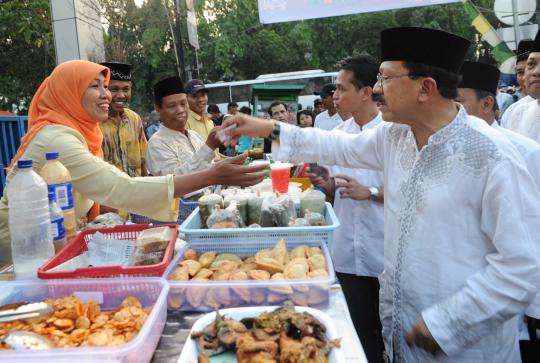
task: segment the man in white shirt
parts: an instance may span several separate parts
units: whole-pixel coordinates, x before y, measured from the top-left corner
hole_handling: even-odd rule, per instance
[[[518,133],[534,140],[540,143],[540,30],[536,36],[533,46],[530,50],[526,65],[525,76],[526,87],[529,95],[536,100],[530,102],[524,103],[518,106],[513,112],[507,123],[507,128]]]
[[[214,136],[215,131],[210,133],[206,143],[197,132],[186,128],[187,117],[189,108],[186,93],[181,79],[177,77],[172,77],[160,81],[154,86],[155,108],[160,115],[161,125],[159,129],[148,142],[147,153],[147,167],[152,175],[157,176],[172,174],[178,175],[185,174],[204,169],[209,167],[215,155],[213,150],[219,146],[219,142]]]
[[[378,276],[382,273],[384,248],[384,212],[383,203],[384,199],[383,176],[381,172],[366,169],[329,166],[330,172],[312,179],[315,184],[323,189],[327,195],[334,199],[334,209],[342,225],[334,232],[332,247],[332,260],[346,299],[352,319],[366,355],[369,362],[382,362],[383,346],[379,313],[379,287]],[[334,129],[350,134],[359,134],[373,128],[382,122],[373,93],[372,86],[376,81],[379,63],[370,56],[362,55],[342,60],[336,82],[336,90],[333,97],[337,108],[340,112],[352,112],[352,117]]]
[[[460,73],[462,77],[458,91],[459,94],[456,100],[462,104],[469,115],[478,117],[479,121],[485,122],[506,136],[514,145],[523,157],[527,166],[528,170],[538,186],[540,182],[540,145],[532,140],[500,126],[495,120],[495,113],[497,105],[495,98],[500,72],[498,68],[487,64],[476,62],[465,62],[461,68]],[[525,322],[532,324],[534,317],[540,318],[540,294],[537,295],[533,303],[527,309],[525,313],[531,315],[524,318],[520,325],[520,329],[525,337],[527,333]],[[538,362],[538,354],[535,358],[527,356],[530,343],[526,342],[520,342],[523,362]]]
[[[524,103],[530,102],[534,100],[528,93],[526,87],[525,75],[527,59],[529,54],[529,51],[532,46],[534,42],[531,40],[523,40],[519,42],[518,47],[516,58],[516,78],[520,87],[520,93],[522,97],[517,101],[510,105],[502,115],[500,119],[500,125],[503,127],[507,127],[508,121],[511,117],[515,109],[520,105]]]
[[[337,111],[333,99],[333,95],[336,88],[334,84],[327,84],[323,86],[320,92],[314,92],[315,95],[319,95],[321,97],[321,101],[326,110],[318,114],[315,119],[314,127],[319,128],[326,130],[330,130],[339,125],[343,122],[343,120]]]
[[[383,171],[385,191],[384,270],[379,279],[381,285],[380,310],[386,352],[393,362],[486,362],[497,363],[520,362],[517,326],[518,315],[534,300],[540,275],[535,248],[540,242],[540,199],[534,182],[517,150],[501,133],[469,116],[453,99],[457,96],[458,74],[470,42],[456,35],[433,29],[405,27],[383,30],[381,34],[381,62],[375,93],[381,95],[380,108],[384,120],[392,120],[357,135],[347,135],[338,131],[327,132],[316,129],[303,129],[246,117],[232,118],[225,126],[236,124],[233,135],[274,137],[273,150],[275,160],[314,162]]]

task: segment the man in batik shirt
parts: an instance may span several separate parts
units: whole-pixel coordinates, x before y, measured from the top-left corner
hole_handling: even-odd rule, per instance
[[[131,65],[111,62],[101,63],[111,69],[111,75],[109,89],[112,95],[112,100],[109,110],[109,119],[99,125],[103,134],[103,141],[102,146],[104,153],[104,159],[132,177],[143,176],[147,175],[145,156],[146,155],[147,141],[144,132],[143,124],[139,115],[128,108],[128,103],[131,97],[132,84],[131,75]]]

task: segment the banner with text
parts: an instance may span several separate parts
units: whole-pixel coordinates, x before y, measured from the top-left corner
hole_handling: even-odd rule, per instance
[[[261,24],[275,23],[310,19],[353,14],[379,11],[412,7],[435,5],[457,2],[461,0],[354,0],[258,0],[259,16]]]

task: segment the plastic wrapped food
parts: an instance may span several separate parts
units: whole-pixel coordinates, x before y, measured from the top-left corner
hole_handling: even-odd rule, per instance
[[[236,205],[236,201],[232,201],[230,205],[226,209],[222,209],[218,208],[209,216],[207,221],[207,225],[209,229],[221,229],[240,228],[245,227],[241,217]]]
[[[236,201],[237,208],[244,224],[248,224],[248,201],[251,197],[251,194],[243,192],[236,193],[230,194],[224,197],[224,204],[226,209],[230,205],[232,201]]]
[[[143,253],[147,253],[161,251],[165,250],[169,243],[172,237],[172,233],[171,228],[166,226],[164,227],[159,227],[147,229],[141,232],[137,238],[136,242],[137,252]]]
[[[296,218],[296,212],[293,201],[287,196],[278,194],[276,195],[273,194],[264,198],[261,208],[260,225],[263,227],[288,227],[290,218]]]
[[[324,216],[320,213],[314,212],[309,211],[311,210],[306,209],[304,218],[307,220],[310,226],[324,226],[326,223]]]
[[[216,194],[208,194],[201,197],[198,201],[199,207],[199,211],[201,218],[201,225],[206,226],[208,217],[210,216],[217,206],[222,209],[224,208],[224,204],[223,199],[220,195]]]
[[[307,219],[303,218],[291,218],[289,224],[290,227],[305,227],[310,226],[310,225]]]
[[[247,224],[251,225],[254,224],[258,224],[260,220],[261,209],[264,197],[258,189],[255,194],[251,196],[247,203],[247,216],[248,214]]]
[[[164,250],[145,253],[139,251],[138,249],[131,257],[130,255],[129,265],[134,266],[141,266],[158,264],[162,262],[164,254]]]
[[[314,188],[310,188],[301,194],[300,201],[300,205],[301,215],[305,217],[305,211],[307,210],[324,215],[325,211],[325,202],[326,198],[325,194],[318,190],[312,189]]]

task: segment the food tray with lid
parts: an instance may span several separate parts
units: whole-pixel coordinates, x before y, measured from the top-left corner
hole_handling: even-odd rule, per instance
[[[77,296],[83,303],[90,299],[100,304],[103,310],[113,310],[128,296],[134,296],[141,302],[144,308],[152,307],[152,310],[136,337],[127,343],[110,347],[94,347],[56,348],[48,350],[30,350],[26,351],[0,350],[0,362],[43,362],[47,361],[62,362],[92,362],[96,361],[130,363],[146,363],[150,361],[164,328],[167,314],[166,301],[169,286],[163,278],[149,278],[54,280],[23,280],[0,283],[0,305],[22,302],[39,302],[49,298],[57,299],[72,295]]]
[[[247,242],[243,241],[223,240],[217,238],[201,244],[193,243],[184,246],[175,257],[164,274],[170,284],[170,290],[168,298],[168,308],[172,310],[193,311],[213,311],[216,307],[221,308],[258,305],[275,305],[289,299],[296,305],[323,308],[327,307],[329,303],[330,289],[335,280],[335,273],[330,254],[324,238],[315,238],[292,241],[284,238],[288,251],[300,245],[316,246],[320,247],[325,257],[328,276],[321,278],[289,279],[283,280],[236,280],[218,281],[214,280],[202,281],[177,281],[169,278],[179,263],[184,260],[184,252],[189,248],[195,249],[199,253],[214,251],[221,253],[229,253],[244,257],[252,256],[259,251],[266,248],[273,248],[278,240],[277,238],[269,238]]]

